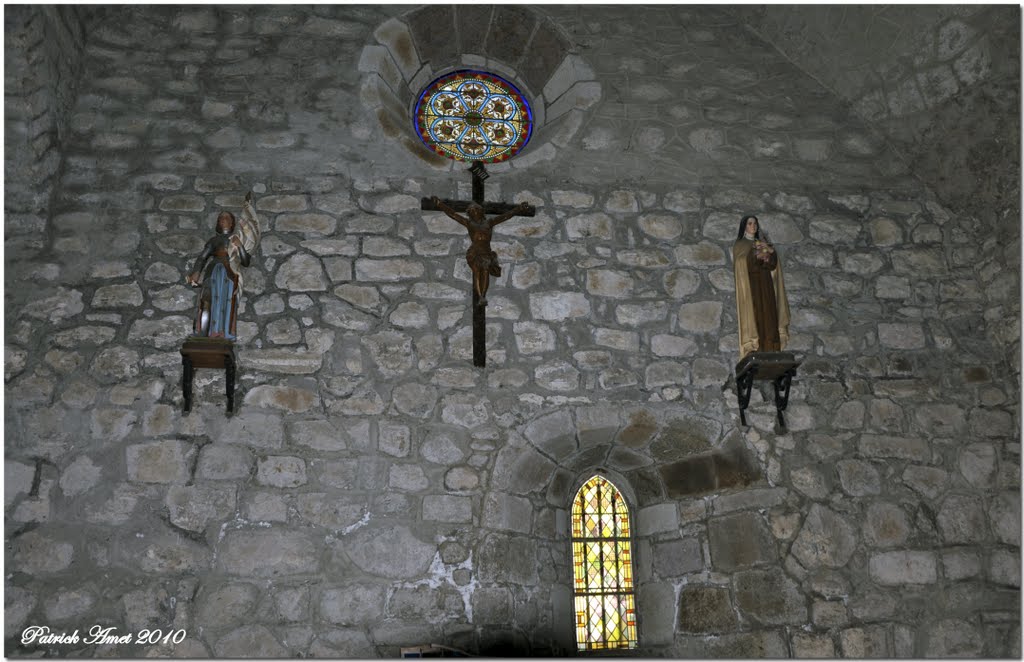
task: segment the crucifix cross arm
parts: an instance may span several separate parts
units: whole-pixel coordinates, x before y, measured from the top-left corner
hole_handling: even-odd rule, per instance
[[[454,212],[465,212],[473,201],[441,199],[436,196],[421,198],[421,211],[445,211],[441,204]],[[528,217],[534,217],[536,213],[536,207],[527,204],[515,205],[503,202],[482,202],[481,205],[485,214],[503,214],[519,207],[523,208],[514,215]]]
[[[465,227],[468,227],[469,220],[465,217],[460,215],[451,207],[439,198],[436,196],[430,197],[430,202],[435,210],[438,210],[443,212],[451,218]]]
[[[491,218],[490,223],[492,227],[508,220],[515,216],[533,216],[535,213],[535,209],[533,206],[526,203],[520,203],[520,204],[503,214]]]

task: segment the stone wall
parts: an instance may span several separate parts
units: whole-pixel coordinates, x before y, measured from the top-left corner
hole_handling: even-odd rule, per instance
[[[68,5],[64,6],[13,6],[4,12],[5,30],[5,239],[22,232],[27,247],[38,247],[41,243],[37,235],[45,229],[51,194],[58,176],[62,144],[68,134],[68,121],[75,99],[82,65],[86,24],[101,13],[95,10]]]
[[[914,172],[957,212],[1002,219],[1005,232],[1019,233],[1019,146],[1020,8],[1016,6],[950,5],[939,7],[908,6],[866,7],[823,5],[809,8],[786,6],[736,8],[737,16],[799,66],[852,105],[854,112],[879,128],[903,154]]]
[[[356,65],[378,26],[399,16],[389,7],[121,7],[92,33],[53,208],[38,256],[8,239],[5,444],[6,654],[395,657],[400,646],[437,642],[483,654],[561,654],[574,650],[567,511],[576,486],[599,470],[621,487],[632,506],[641,653],[653,656],[1011,656],[1020,654],[1020,462],[1017,366],[1005,359],[1020,347],[1015,292],[1019,253],[990,236],[995,220],[950,213],[843,104],[716,8],[543,8],[569,34],[601,85],[603,99],[574,112],[576,131],[553,153],[539,143],[487,180],[488,198],[531,202],[539,213],[497,227],[494,244],[505,270],[488,295],[488,368],[472,368],[465,230],[442,215],[418,210],[422,196],[468,197],[468,176],[431,169],[384,129],[360,92],[369,73]],[[772,404],[756,391],[742,429],[730,375],[737,356],[730,249],[740,216],[756,212],[780,248],[793,314],[791,349],[804,357],[781,434]],[[222,375],[198,371],[194,411],[182,416],[180,344],[189,331],[194,297],[183,278],[222,208],[237,210],[251,188],[265,236],[246,278],[239,328],[239,412],[225,418]],[[15,637],[26,625],[87,629],[93,622],[135,633],[142,628],[186,629],[185,642],[172,645],[20,645]]]

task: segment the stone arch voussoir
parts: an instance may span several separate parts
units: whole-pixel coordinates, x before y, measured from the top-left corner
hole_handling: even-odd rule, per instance
[[[679,405],[622,405],[613,402],[547,411],[522,425],[499,454],[492,485],[499,490],[557,508],[566,508],[572,496],[572,486],[595,472],[613,472],[625,479],[637,508],[753,485],[763,480],[764,470],[739,430],[730,430],[711,418]]]
[[[422,145],[412,130],[412,111],[419,94],[431,81],[448,72],[464,68],[488,70],[513,82],[529,98],[534,114],[534,136],[518,158],[489,166],[494,171],[529,167],[532,163],[553,159],[583,124],[586,114],[602,97],[602,88],[592,67],[585,61],[567,34],[551,19],[535,8],[503,5],[427,5],[389,19],[373,30],[373,41],[364,47],[358,65],[363,77],[360,97],[364,106],[377,117],[385,136],[398,142],[428,164],[440,170],[453,170],[463,167],[459,163],[436,154]]]

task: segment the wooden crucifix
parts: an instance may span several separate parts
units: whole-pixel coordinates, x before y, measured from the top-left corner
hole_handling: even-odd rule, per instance
[[[441,211],[467,229],[471,244],[465,256],[473,274],[472,301],[473,327],[473,362],[476,367],[486,367],[486,294],[491,276],[501,276],[501,271],[496,254],[490,247],[493,227],[515,216],[535,216],[535,208],[527,204],[512,205],[505,203],[490,203],[484,201],[484,180],[489,176],[481,162],[477,162],[467,170],[472,173],[472,201],[442,200],[435,196],[421,199],[421,210]],[[497,214],[488,219],[486,214]],[[466,212],[467,216],[460,215],[461,210]]]

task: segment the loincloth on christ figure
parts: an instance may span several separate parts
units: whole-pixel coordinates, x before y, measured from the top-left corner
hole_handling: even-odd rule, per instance
[[[473,271],[479,270],[485,271],[494,276],[501,276],[501,268],[498,262],[498,258],[496,253],[488,247],[481,247],[473,245],[467,250],[466,257],[467,262]]]

